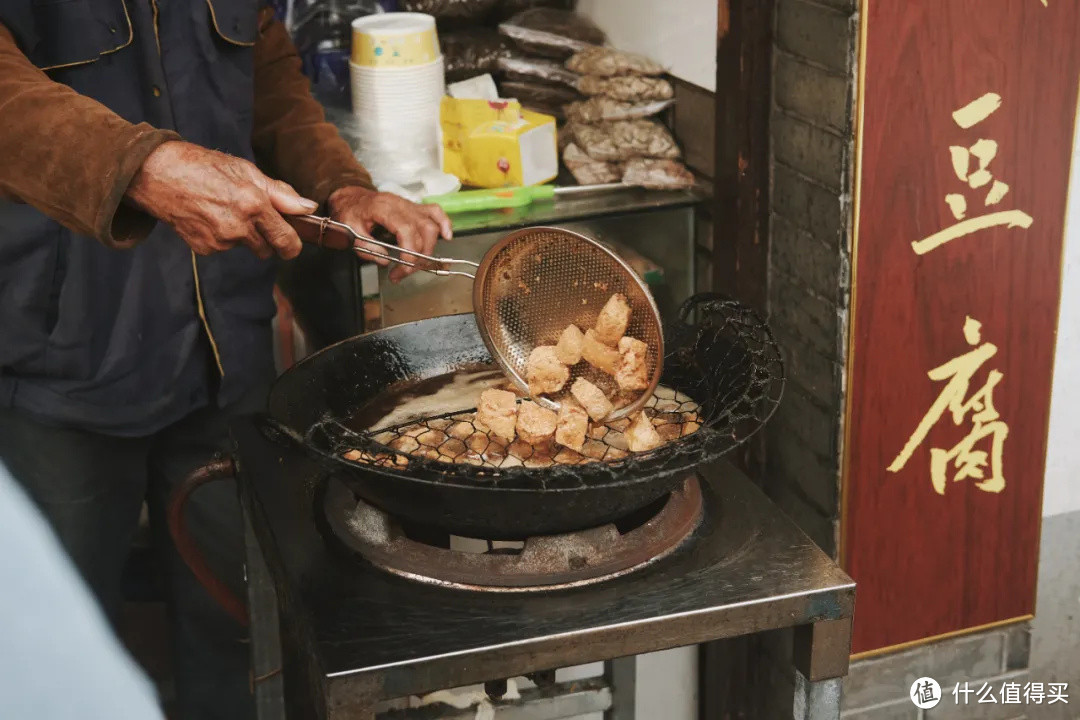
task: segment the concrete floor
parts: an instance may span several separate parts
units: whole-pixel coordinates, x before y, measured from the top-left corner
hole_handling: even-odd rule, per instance
[[[1058,703],[1051,707],[1028,706],[1026,710],[1031,720],[1080,720],[1080,511],[1043,518],[1040,551],[1038,592],[1035,618],[1032,627],[1031,667],[1030,677],[1033,682],[1068,682],[1069,705]]]

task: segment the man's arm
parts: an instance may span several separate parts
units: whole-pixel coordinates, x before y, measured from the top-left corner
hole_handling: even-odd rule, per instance
[[[259,36],[254,47],[255,85],[254,125],[252,143],[260,164],[297,189],[303,196],[324,204],[334,190],[348,186],[356,186],[374,189],[370,175],[355,158],[350,148],[332,124],[326,121],[322,105],[310,94],[308,77],[303,76],[301,59],[283,24],[274,17],[272,9],[264,9],[260,15]]]
[[[452,235],[451,221],[438,206],[413,204],[395,195],[375,192],[368,173],[355,158],[351,149],[332,124],[326,121],[322,105],[310,94],[310,82],[302,73],[301,60],[283,24],[276,20],[271,9],[260,13],[260,32],[255,47],[255,95],[253,145],[257,156],[263,165],[298,189],[304,196],[325,204],[332,217],[362,232],[371,233],[376,224],[394,233],[401,248],[431,254],[440,235],[449,240]],[[410,273],[410,269],[398,265],[390,274],[396,280]]]
[[[275,252],[287,258],[300,253],[300,240],[278,213],[310,213],[317,207],[283,183],[263,176],[252,163],[181,141],[175,132],[157,129],[145,123],[131,124],[100,103],[50,79],[30,62],[7,27],[0,25],[0,166],[0,197],[27,203],[77,233],[93,236],[112,248],[130,248],[145,238],[159,219],[169,223],[193,250],[203,255],[243,244],[264,258]]]
[[[112,247],[132,247],[148,234],[156,222],[153,217],[122,202],[127,187],[147,156],[165,141],[179,138],[175,133],[125,121],[102,104],[52,80],[30,62],[17,45],[9,30],[0,24],[0,159],[0,196],[31,205],[78,233],[89,235]]]

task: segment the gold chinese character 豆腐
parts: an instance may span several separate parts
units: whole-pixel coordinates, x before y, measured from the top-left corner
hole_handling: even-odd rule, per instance
[[[957,223],[911,244],[915,253],[921,255],[962,236],[997,226],[1029,228],[1034,220],[1031,216],[1018,209],[996,211],[970,217],[968,199],[964,193],[947,193],[944,200]],[[972,190],[986,189],[982,199],[983,205],[988,208],[999,204],[1010,191],[1008,184],[994,177],[988,166],[998,153],[997,141],[980,137],[970,146],[953,145],[949,148],[954,174]],[[987,93],[954,112],[951,116],[961,129],[967,130],[982,122],[1000,107],[1002,100],[997,93]]]
[[[974,376],[987,361],[997,353],[997,345],[981,341],[981,323],[967,316],[963,330],[965,340],[973,349],[927,372],[929,378],[946,384],[901,451],[887,468],[891,472],[899,472],[947,410],[956,426],[970,422],[970,428],[966,436],[950,449],[930,448],[930,474],[933,487],[938,494],[944,494],[948,472],[953,471],[953,482],[975,477],[977,489],[993,493],[1001,492],[1006,484],[1003,472],[1003,446],[1010,430],[993,405],[993,391],[1004,375],[995,369],[989,371],[986,382],[968,397],[968,391]],[[989,452],[975,447],[983,441],[989,442]]]

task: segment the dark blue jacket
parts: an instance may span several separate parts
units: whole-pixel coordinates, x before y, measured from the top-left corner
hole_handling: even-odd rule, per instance
[[[0,405],[26,410],[46,422],[125,436],[148,435],[211,401],[226,406],[272,370],[273,261],[261,261],[244,247],[198,259],[170,228],[161,223],[132,249],[115,249],[66,228],[30,205],[0,200]],[[24,54],[53,80],[97,100],[128,121],[176,131],[184,140],[252,160],[253,48],[258,33],[257,0],[107,0],[0,0],[0,22],[12,32]]]

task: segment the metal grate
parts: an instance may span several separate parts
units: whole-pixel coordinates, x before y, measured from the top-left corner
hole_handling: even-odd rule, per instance
[[[542,463],[525,449],[509,451],[502,460],[456,461],[464,454],[454,441],[467,442],[447,432],[457,422],[471,422],[466,410],[365,434],[351,429],[339,418],[329,418],[311,427],[305,438],[310,447],[336,460],[388,475],[399,475],[435,483],[465,486],[492,485],[507,488],[556,490],[622,484],[637,479],[689,473],[740,445],[764,425],[779,403],[784,384],[783,362],[770,330],[755,312],[723,296],[708,294],[693,297],[684,304],[677,319],[667,325],[665,342],[669,350],[664,360],[663,387],[678,392],[679,413],[694,412],[698,419],[682,418],[684,431],[689,423],[700,422],[700,427],[646,453],[628,453],[618,446],[620,429],[596,439],[608,448],[600,460]],[[423,425],[416,438],[426,432],[439,431],[428,437],[407,453],[387,444],[418,430],[412,425]],[[662,390],[652,413],[667,414]],[[457,434],[464,434],[468,427],[460,427]]]
[[[534,445],[518,439],[508,444],[477,421],[475,408],[465,411],[411,422],[372,433],[370,439],[396,452],[373,453],[352,448],[341,455],[346,459],[383,466],[407,466],[411,457],[447,463],[498,468],[524,467],[533,468],[622,460],[630,454],[624,432],[631,423],[630,418],[621,418],[602,425],[590,424],[581,453],[553,443],[546,445]],[[700,406],[688,397],[670,388],[659,387],[643,409],[664,442],[671,442],[696,432],[701,426]]]

